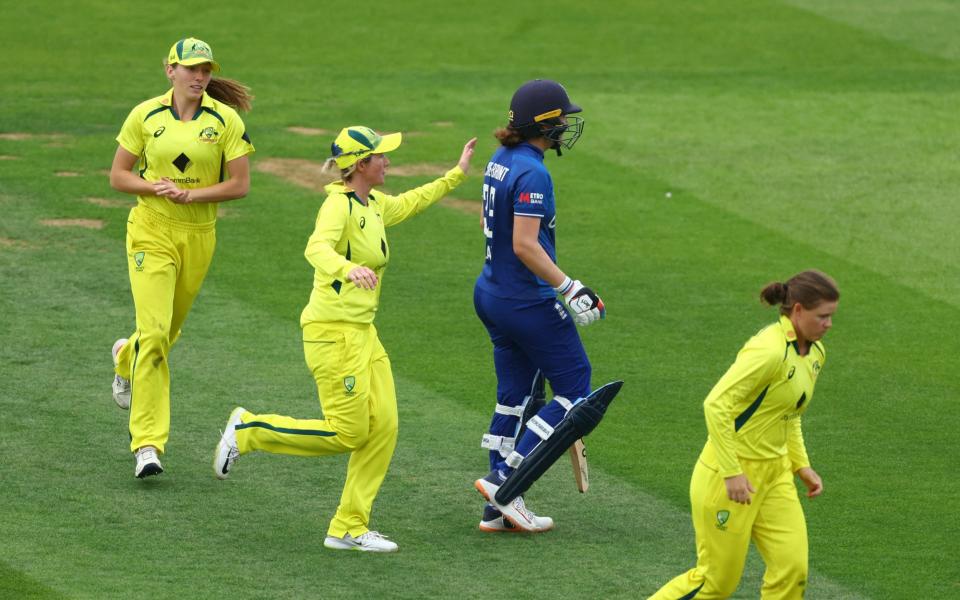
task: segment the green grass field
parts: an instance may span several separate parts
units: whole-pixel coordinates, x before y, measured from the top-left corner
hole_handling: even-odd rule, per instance
[[[775,316],[755,300],[763,284],[813,266],[834,275],[843,293],[817,394],[804,421],[807,448],[826,485],[823,497],[803,502],[809,526],[811,571],[808,599],[960,599],[956,461],[960,294],[960,137],[960,5],[942,0],[757,1],[486,2],[252,3],[153,9],[89,0],[80,2],[3,3],[0,132],[0,598],[574,598],[643,598],[695,561],[688,495],[689,475],[706,434],[700,402],[746,338]],[[377,324],[393,362],[402,422],[397,452],[371,523],[401,544],[396,556],[325,551],[321,543],[340,493],[346,460],[253,455],[242,459],[228,482],[214,481],[208,461],[224,421],[234,405],[307,417],[320,414],[314,386],[303,361],[298,322],[313,276],[301,254],[323,195],[256,169],[249,198],[225,205],[213,267],[171,359],[173,372],[172,433],[160,478],[134,480],[124,413],[109,398],[109,346],[134,326],[123,244],[129,198],[110,190],[106,176],[120,125],[132,106],[167,89],[159,64],[171,42],[188,34],[210,41],[226,75],[251,85],[258,100],[245,122],[257,148],[253,167],[272,159],[325,159],[332,137],[296,134],[289,127],[336,129],[356,123],[409,133],[393,164],[454,164],[466,138],[480,136],[474,172],[455,197],[478,202],[480,177],[515,86],[535,76],[561,79],[587,118],[583,139],[561,159],[547,158],[558,192],[560,265],[603,295],[609,318],[582,332],[599,383],[619,377],[627,383],[602,424],[588,439],[593,487],[580,496],[564,458],[527,496],[530,505],[559,524],[545,536],[492,536],[476,530],[481,502],[471,483],[486,470],[479,443],[495,399],[491,347],[472,307],[472,284],[482,264],[483,240],[475,214],[442,205],[390,231],[393,256]],[[753,551],[736,598],[758,598],[762,565]],[[387,187],[397,192],[432,178],[388,176]],[[93,229],[56,221],[86,219]]]

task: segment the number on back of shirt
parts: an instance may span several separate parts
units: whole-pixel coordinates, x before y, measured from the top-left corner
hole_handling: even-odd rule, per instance
[[[486,252],[485,261],[489,263],[492,259],[492,247],[494,218],[494,205],[496,189],[488,184],[483,184],[482,201],[482,221],[483,229],[486,240]]]

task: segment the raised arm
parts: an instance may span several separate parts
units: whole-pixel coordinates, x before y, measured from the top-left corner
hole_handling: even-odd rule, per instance
[[[451,169],[443,176],[429,183],[396,196],[385,195],[381,197],[384,226],[391,226],[401,222],[421,212],[431,205],[439,200],[460,184],[465,179],[475,147],[477,139],[473,138],[466,143],[456,166]]]

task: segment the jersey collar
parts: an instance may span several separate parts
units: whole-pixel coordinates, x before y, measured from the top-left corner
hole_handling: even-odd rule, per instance
[[[792,322],[788,316],[784,315],[780,315],[779,322],[787,342],[794,342],[798,339]]]
[[[171,87],[164,95],[160,97],[160,103],[164,106],[168,107],[175,118],[179,120],[179,116],[177,113],[175,108],[172,103],[172,97],[175,90]],[[204,92],[201,98],[201,110],[198,110],[194,117],[195,121],[204,112],[204,108],[214,109],[214,100],[205,92]]]
[[[779,319],[779,323],[788,347],[792,345],[799,356],[800,350],[794,326],[789,317],[785,315],[780,315]]]
[[[353,191],[342,180],[332,182],[324,187],[325,191],[329,194],[339,193],[344,195],[361,205],[366,206]],[[377,200],[374,196],[375,190],[371,189],[368,195],[368,202]]]
[[[538,147],[533,145],[528,142],[522,142],[518,147],[523,148],[537,156],[542,162],[544,158],[544,151]]]

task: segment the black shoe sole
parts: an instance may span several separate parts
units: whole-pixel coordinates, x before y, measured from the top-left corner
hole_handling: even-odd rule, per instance
[[[142,479],[149,476],[157,475],[163,472],[163,468],[158,465],[154,464],[147,464],[144,468],[136,477]]]

